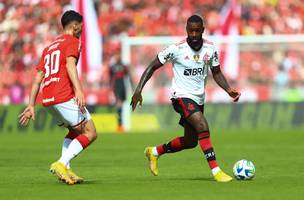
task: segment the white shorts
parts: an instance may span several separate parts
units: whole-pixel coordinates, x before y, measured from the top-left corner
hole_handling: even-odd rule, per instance
[[[54,119],[58,121],[58,125],[60,126],[69,127],[69,126],[73,127],[77,126],[82,123],[90,120],[91,116],[87,109],[85,107],[85,111],[86,112],[82,113],[74,98],[70,100],[62,103],[56,104],[49,106],[45,106],[46,110],[54,117]]]

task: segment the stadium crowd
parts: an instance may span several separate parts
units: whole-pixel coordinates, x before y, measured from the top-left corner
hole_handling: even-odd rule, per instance
[[[54,39],[61,31],[58,18],[64,10],[69,8],[70,0],[5,0],[0,2],[0,40],[1,44],[0,53],[0,103],[23,103],[30,89],[34,71],[34,67],[38,60],[44,46]],[[147,1],[141,0],[105,0],[95,2],[95,6],[98,16],[99,27],[103,37],[103,64],[107,69],[111,64],[113,54],[120,53],[120,43],[119,36],[162,36],[166,35],[179,36],[185,35],[185,29],[184,25],[187,17],[193,13],[199,13],[204,17],[206,24],[206,35],[217,34],[221,29],[222,9],[226,2],[225,0],[151,0]],[[239,83],[263,85],[262,94],[271,86],[276,88],[304,86],[304,62],[301,58],[304,48],[292,46],[300,51],[290,50],[284,50],[270,51],[266,53],[245,51],[241,53]],[[304,4],[303,0],[241,0],[238,5],[241,9],[240,15],[237,19],[239,32],[242,35],[281,34],[304,34]],[[109,80],[108,69],[99,80],[99,85],[105,85]],[[142,55],[132,54],[132,58],[136,64]],[[267,100],[271,97],[265,96],[261,100]],[[167,71],[168,77],[171,71]],[[162,79],[168,79],[165,75]],[[106,101],[102,103],[110,103]]]

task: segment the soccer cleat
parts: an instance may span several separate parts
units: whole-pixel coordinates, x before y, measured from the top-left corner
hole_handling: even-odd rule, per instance
[[[152,153],[152,147],[147,147],[144,152],[149,161],[149,166],[150,170],[154,176],[158,176],[158,165],[157,167],[158,156],[154,156]]]
[[[218,182],[228,182],[232,181],[232,177],[231,177],[225,173],[221,170],[214,175],[214,179]]]
[[[67,173],[70,178],[76,183],[81,183],[85,180],[84,179],[75,174],[71,169],[70,167],[68,170],[67,168]]]
[[[53,163],[52,163],[50,167],[50,172],[56,176],[61,180],[66,183],[70,185],[73,185],[75,182],[69,177],[66,167],[61,163],[57,161]]]

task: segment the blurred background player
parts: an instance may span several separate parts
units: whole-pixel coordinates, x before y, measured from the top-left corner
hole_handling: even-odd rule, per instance
[[[225,90],[234,101],[239,101],[240,93],[230,87],[221,71],[219,62],[218,53],[213,43],[202,38],[205,27],[202,18],[196,14],[188,18],[186,27],[187,35],[187,39],[182,41],[178,44],[174,44],[169,46],[160,52],[156,58],[152,61],[144,72],[136,89],[132,97],[131,103],[133,111],[136,109],[137,103],[142,104],[142,94],[143,87],[157,69],[161,67],[167,62],[172,62],[174,75],[172,80],[171,97],[172,104],[174,108],[181,116],[179,123],[184,127],[184,136],[175,138],[168,143],[146,148],[145,153],[149,161],[149,167],[154,176],[158,176],[158,170],[157,161],[160,156],[167,153],[174,153],[186,149],[194,148],[199,144],[207,160],[215,180],[219,182],[228,182],[232,180],[230,176],[224,173],[219,167],[217,163],[214,150],[210,138],[210,133],[208,124],[204,114],[205,88],[206,80],[208,73],[208,68],[211,69],[214,79],[219,86]]]
[[[113,62],[110,66],[110,80],[111,84],[115,97],[115,104],[117,112],[117,124],[118,122],[117,132],[124,132],[125,128],[123,127],[122,116],[122,112],[123,104],[126,99],[127,93],[127,86],[126,81],[129,80],[132,88],[133,88],[133,83],[127,66],[122,63],[120,54],[116,54],[113,58]]]
[[[35,114],[34,107],[40,86],[42,85],[42,94],[43,98],[42,102],[47,111],[58,121],[58,125],[66,127],[69,131],[64,140],[62,148],[62,154],[59,160],[51,164],[50,171],[60,179],[68,184],[75,184],[83,181],[83,179],[75,174],[70,167],[70,161],[97,138],[95,126],[88,111],[85,106],[85,100],[83,90],[78,77],[76,66],[79,57],[81,46],[79,39],[82,31],[82,16],[76,12],[71,10],[65,12],[61,18],[61,22],[64,30],[62,35],[60,36],[48,46],[44,49],[38,66],[36,67],[37,71],[32,87],[29,103],[25,109],[19,116],[21,125],[27,125],[30,119],[35,120]]]

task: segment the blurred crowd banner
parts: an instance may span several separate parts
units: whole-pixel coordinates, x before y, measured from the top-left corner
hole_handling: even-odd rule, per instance
[[[268,102],[270,103],[248,103],[226,104],[219,103],[217,104],[206,104],[205,109],[205,114],[212,129],[238,129],[242,130],[251,129],[258,129],[262,130],[273,129],[284,129],[288,130],[304,128],[304,102],[296,103]],[[41,107],[37,107],[36,114],[36,121],[31,123],[26,127],[20,127],[17,118],[18,114],[23,110],[24,106],[0,106],[0,134],[19,133],[40,133],[53,134],[57,132],[65,132],[62,128],[58,127],[55,120]],[[143,132],[163,130],[181,130],[178,124],[179,115],[174,112],[173,108],[169,105],[161,105],[157,106],[148,104],[131,114],[131,126],[130,132]],[[89,109],[92,113],[93,119],[96,124],[98,133],[108,133],[115,132],[117,126],[116,122],[115,107],[90,106]]]

